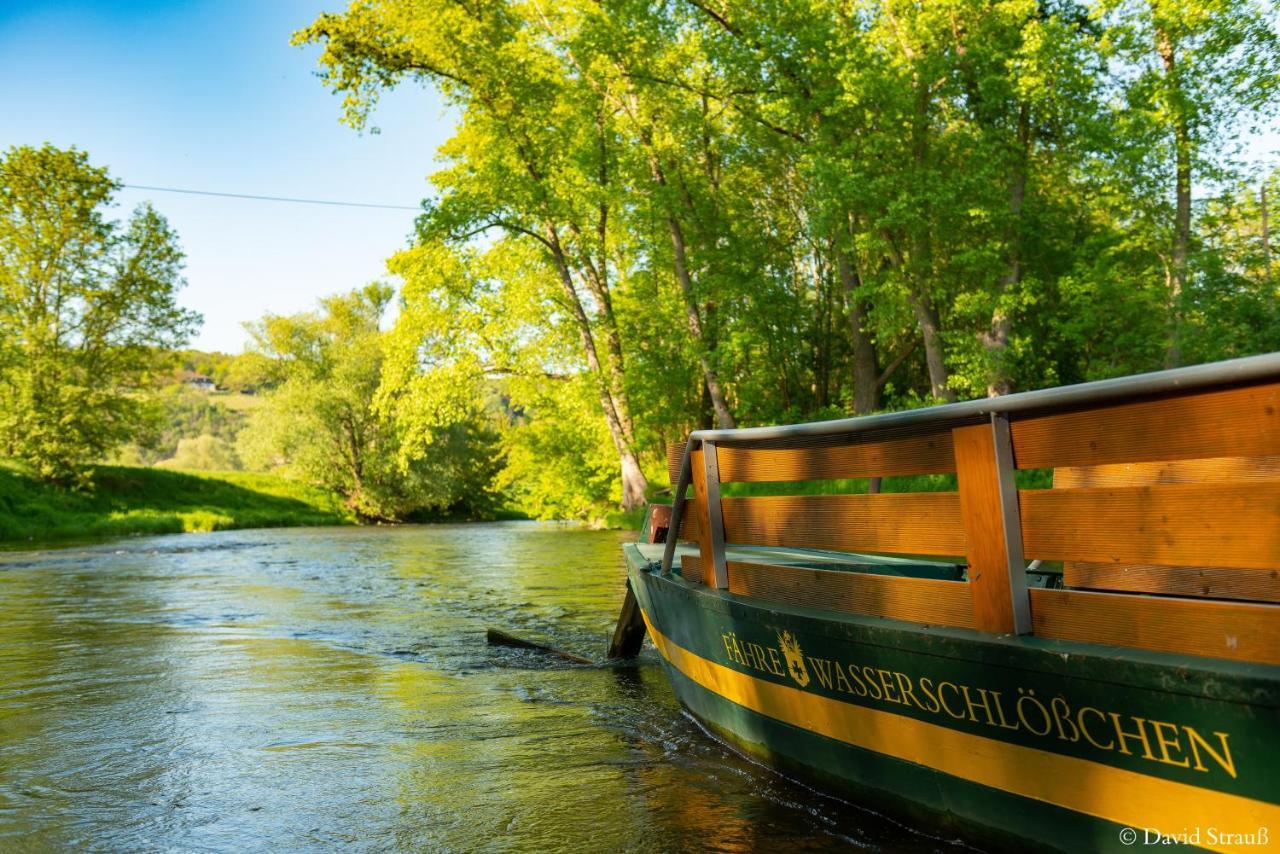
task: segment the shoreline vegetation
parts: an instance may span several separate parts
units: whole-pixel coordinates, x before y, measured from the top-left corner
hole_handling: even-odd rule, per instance
[[[89,467],[89,488],[74,491],[42,481],[22,462],[0,459],[0,551],[37,548],[82,540],[103,540],[122,537],[281,527],[309,527],[362,524],[340,496],[330,490],[273,473],[234,471],[195,471],[133,466],[101,465]],[[513,508],[500,508],[482,516],[443,512],[413,514],[405,523],[434,523],[525,520],[532,517]],[[590,527],[613,529],[638,529],[642,512],[614,512],[586,522]]]
[[[11,461],[0,461],[0,548],[29,547],[65,540],[254,528],[353,524],[356,520],[334,493],[273,474],[246,472],[188,472],[149,468],[104,465],[91,468],[89,489],[69,490],[40,481],[27,466]]]
[[[696,429],[788,424],[891,412],[1280,351],[1280,257],[1271,238],[1280,162],[1249,150],[1280,117],[1280,36],[1275,5],[1252,0],[1128,3],[826,4],[740,5],[718,12],[703,4],[458,4],[372,0],[320,15],[293,34],[293,45],[315,51],[320,84],[341,97],[341,121],[370,131],[380,97],[401,86],[423,89],[457,119],[436,155],[414,226],[379,278],[319,298],[311,309],[250,319],[241,354],[189,350],[204,320],[180,301],[186,259],[177,232],[147,200],[126,215],[117,196],[129,186],[80,149],[22,143],[0,152],[0,458],[22,460],[24,476],[68,490],[64,498],[10,476],[9,536],[66,536],[344,521],[375,524],[524,515],[604,527],[631,525],[651,498],[667,498],[667,447]],[[827,487],[752,484],[736,489],[813,492]],[[160,468],[174,475],[104,468],[97,463]],[[885,491],[940,488],[911,480]]]

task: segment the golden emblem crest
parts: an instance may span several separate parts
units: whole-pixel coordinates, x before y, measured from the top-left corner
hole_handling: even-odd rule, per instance
[[[801,688],[809,683],[810,679],[800,645],[790,631],[785,631],[778,634],[779,644],[787,663],[790,676]]]

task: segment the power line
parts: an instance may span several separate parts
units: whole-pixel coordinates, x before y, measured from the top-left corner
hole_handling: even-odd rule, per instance
[[[398,210],[422,211],[419,207],[399,205],[311,199],[210,191],[143,185],[124,184],[120,186],[131,189],[194,195],[256,200],[301,204]]]
[[[193,195],[279,202],[301,204],[363,208],[402,210],[421,212],[421,207],[388,204],[312,199],[214,191],[120,183],[115,186],[131,189]],[[96,182],[88,179],[60,178],[75,183],[91,184]],[[24,177],[34,177],[29,174]]]

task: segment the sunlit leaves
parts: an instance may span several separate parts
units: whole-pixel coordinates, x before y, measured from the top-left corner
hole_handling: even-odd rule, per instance
[[[508,485],[536,513],[582,515],[590,502],[608,500],[599,480],[610,454],[638,453],[647,471],[660,478],[664,444],[713,421],[712,378],[718,374],[724,402],[743,425],[846,414],[869,376],[875,395],[862,408],[915,406],[945,395],[974,396],[1159,367],[1171,277],[1173,127],[1194,113],[1197,175],[1228,176],[1233,128],[1267,114],[1276,102],[1274,15],[1247,0],[1077,2],[1073,0],[772,0],[718,3],[517,0],[462,4],[431,0],[358,0],[345,14],[323,17],[296,38],[322,46],[322,75],[347,100],[348,120],[363,123],[380,92],[409,79],[436,87],[461,119],[443,148],[413,246],[392,261],[405,283],[403,311],[390,339],[377,406],[404,431],[404,460],[429,456],[438,430],[481,405],[503,425]],[[1189,358],[1273,347],[1257,280],[1265,265],[1238,260],[1246,249],[1206,222],[1207,243],[1192,254],[1184,330]],[[1186,70],[1176,93],[1155,54],[1158,30],[1176,38]]]
[[[163,361],[162,349],[181,346],[199,322],[199,316],[177,306],[183,260],[176,236],[163,217],[144,204],[125,222],[108,219],[106,211],[118,186],[103,169],[90,165],[86,153],[49,146],[12,148],[0,156],[0,453],[24,458],[40,476],[65,483],[81,480],[86,464],[100,459],[144,429],[143,404],[136,393]]]

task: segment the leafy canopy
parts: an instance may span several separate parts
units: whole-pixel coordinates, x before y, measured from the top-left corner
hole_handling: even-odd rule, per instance
[[[84,464],[103,457],[140,430],[144,405],[137,393],[165,360],[162,350],[183,345],[200,322],[200,316],[177,305],[183,258],[176,236],[162,216],[145,204],[124,221],[109,219],[107,211],[119,186],[103,168],[91,166],[85,152],[45,147],[13,147],[0,156],[0,451],[27,461],[40,477],[66,483],[82,480]]]

